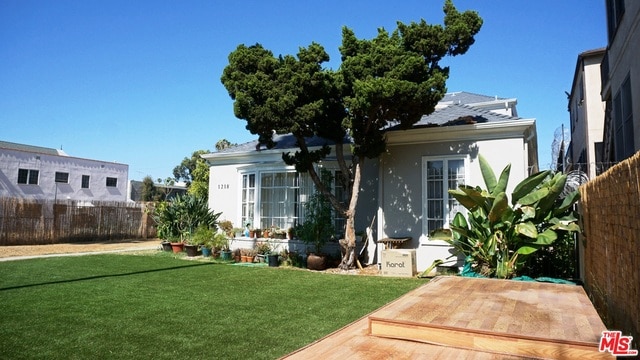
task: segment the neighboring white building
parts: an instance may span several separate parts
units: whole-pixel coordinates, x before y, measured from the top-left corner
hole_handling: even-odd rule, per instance
[[[507,164],[512,164],[508,193],[522,180],[538,170],[537,135],[534,119],[517,118],[516,99],[486,96],[462,92],[447,94],[432,114],[425,116],[409,130],[399,130],[392,127],[387,132],[387,151],[378,160],[367,160],[363,169],[356,221],[356,230],[363,230],[373,223],[375,240],[390,237],[412,237],[403,247],[417,249],[417,270],[425,270],[434,260],[449,257],[451,249],[446,243],[429,240],[428,233],[435,228],[446,226],[456,212],[462,209],[453,198],[448,197],[447,189],[454,188],[461,184],[485,187],[478,163],[478,154],[483,154],[498,175]],[[247,223],[258,228],[270,226],[287,227],[304,221],[303,204],[314,187],[306,175],[297,173],[282,161],[282,152],[295,150],[295,139],[289,135],[275,135],[276,147],[268,150],[258,146],[257,140],[203,156],[210,164],[209,206],[215,211],[223,213],[221,219],[231,220],[237,228]],[[336,160],[329,157],[320,165],[339,175]],[[316,137],[308,142],[310,147],[321,146],[327,141]]]
[[[10,197],[40,199],[52,199],[88,201],[94,200],[107,201],[126,201],[128,178],[128,165],[116,163],[74,157],[67,155],[64,151],[55,149],[0,141],[0,197]]]
[[[579,170],[586,173],[589,178],[595,178],[605,167],[602,163],[604,118],[605,114],[605,103],[600,97],[601,83],[601,75],[600,66],[606,49],[602,48],[583,52],[578,57],[571,92],[569,96],[569,105],[571,132],[571,144],[567,152],[569,163],[566,170]]]

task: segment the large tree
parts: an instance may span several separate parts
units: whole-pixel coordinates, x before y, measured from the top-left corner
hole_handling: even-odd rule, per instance
[[[251,46],[239,45],[229,56],[229,64],[225,67],[221,80],[234,102],[234,112],[237,117],[247,121],[246,129],[259,136],[259,141],[269,147],[274,147],[273,133],[290,133],[297,138],[298,150],[294,153],[283,153],[283,160],[301,172],[308,172],[315,185],[331,201],[332,205],[346,220],[345,239],[340,242],[346,251],[340,267],[349,268],[355,266],[355,217],[361,178],[361,171],[366,159],[376,158],[385,151],[384,130],[393,124],[407,130],[424,115],[433,112],[437,103],[445,94],[449,68],[438,65],[444,57],[464,54],[474,42],[474,38],[482,24],[482,20],[475,11],[458,12],[451,0],[446,0],[444,7],[444,25],[431,25],[422,20],[418,23],[397,23],[397,29],[391,33],[379,28],[377,37],[369,40],[358,39],[350,28],[344,27],[342,45],[340,49],[342,63],[337,71],[323,68],[322,64],[330,59],[322,45],[315,43],[300,49],[296,57],[289,55],[274,57],[273,53],[258,44]],[[331,153],[328,144],[318,150],[309,150],[306,142],[310,136],[320,136],[335,144],[336,157],[342,173],[347,175],[340,179],[348,190],[348,201],[345,205],[323,184],[314,165]],[[345,155],[345,146],[350,146],[351,152],[350,163]]]

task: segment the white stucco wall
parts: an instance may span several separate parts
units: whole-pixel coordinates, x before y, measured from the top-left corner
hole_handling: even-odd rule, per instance
[[[220,166],[210,167],[209,194],[209,207],[215,212],[223,212],[218,220],[228,220],[232,222],[234,227],[243,228],[242,224],[240,224],[241,178],[238,172],[238,165],[222,165]]]
[[[108,201],[126,201],[128,181],[128,165],[66,156],[59,156],[6,149],[0,149],[0,197],[16,197],[38,199],[56,199],[89,201],[93,200]],[[19,169],[31,169],[39,171],[38,185],[17,183]],[[54,181],[56,172],[65,172],[69,174],[68,183],[58,183]],[[81,187],[82,175],[90,175],[90,183],[87,189]],[[106,177],[117,178],[117,187],[106,187]]]
[[[417,249],[417,266],[419,271],[426,269],[435,259],[444,259],[450,255],[451,248],[444,242],[429,240],[424,231],[423,214],[422,157],[438,157],[456,155],[466,156],[468,166],[466,170],[468,178],[467,185],[485,187],[478,161],[478,154],[481,154],[490,162],[497,178],[507,164],[512,164],[507,192],[509,196],[514,187],[527,176],[526,148],[522,136],[502,139],[489,139],[477,141],[435,142],[420,144],[390,145],[387,152],[381,159],[380,200],[379,211],[378,238],[391,237],[412,237],[411,243],[405,243],[403,247]]]

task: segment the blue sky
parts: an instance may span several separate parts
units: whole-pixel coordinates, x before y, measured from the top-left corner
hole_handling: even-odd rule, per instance
[[[338,68],[342,26],[349,26],[361,39],[374,37],[379,26],[392,32],[398,20],[406,23],[423,19],[430,23],[442,23],[442,1],[309,1],[121,0],[0,0],[0,140],[62,149],[72,156],[129,164],[129,179],[141,180],[147,174],[154,178],[172,176],[172,169],[196,149],[214,150],[216,141],[225,138],[237,144],[255,139],[245,128],[245,122],[234,117],[232,102],[219,80],[229,53],[239,45],[260,43],[275,54],[296,54],[299,47],[315,41],[323,45],[333,59],[326,67]],[[489,1],[453,0],[458,10],[477,10],[485,23],[469,53],[445,61],[452,68],[447,90],[517,98],[519,116],[537,119],[539,161],[542,168],[549,167],[554,130],[568,122],[566,91],[570,91],[578,53],[606,46],[605,0],[493,0]]]

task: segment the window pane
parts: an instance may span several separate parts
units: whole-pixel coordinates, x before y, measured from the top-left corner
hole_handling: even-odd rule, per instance
[[[55,175],[55,182],[58,183],[68,183],[69,173],[63,172],[56,172]]]
[[[82,182],[81,187],[84,188],[89,188],[90,180],[90,176],[88,175],[82,175]]]
[[[18,178],[17,183],[20,184],[27,184],[28,179],[28,175],[29,171],[26,169],[19,169],[18,172]]]
[[[117,178],[107,177],[106,180],[106,186],[109,187],[117,187]]]
[[[39,171],[37,170],[29,170],[29,179],[28,183],[33,185],[37,185],[38,183]]]

